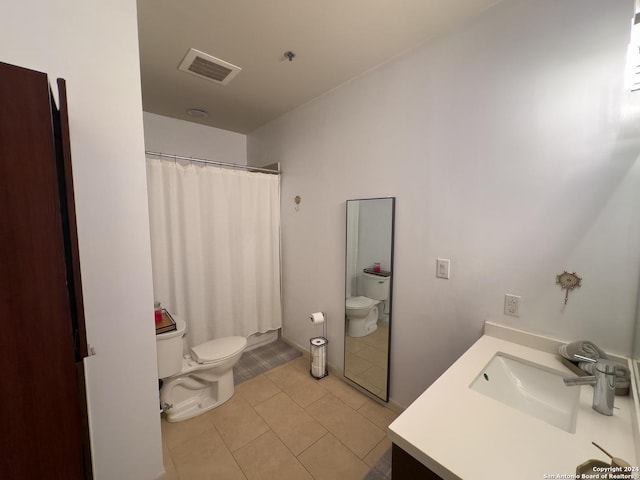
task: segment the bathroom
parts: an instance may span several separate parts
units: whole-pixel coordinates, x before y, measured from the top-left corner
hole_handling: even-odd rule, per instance
[[[263,165],[279,161],[283,171],[281,198],[284,336],[305,348],[311,335],[307,315],[320,309],[328,314],[329,358],[341,369],[344,303],[345,200],[391,196],[396,199],[390,401],[406,407],[481,336],[486,319],[567,340],[591,338],[607,351],[630,355],[637,306],[640,259],[638,132],[638,99],[624,96],[620,86],[633,2],[505,0],[475,19],[248,134],[234,162]],[[135,3],[122,0],[115,5],[91,5],[65,0],[60,11],[43,1],[37,2],[40,16],[16,2],[0,22],[1,60],[65,77],[69,83],[77,210],[89,342],[97,354],[86,362],[95,478],[154,479],[162,468],[160,429],[156,415],[155,342],[146,323],[153,305],[144,161],[145,135],[142,124],[155,116],[141,113]],[[570,293],[567,305],[554,277],[564,270],[576,271],[583,279],[583,285]],[[505,292],[522,296],[520,317],[503,315]],[[20,26],[27,22],[41,27],[50,44],[45,48]],[[451,259],[450,280],[435,278],[436,258]],[[237,135],[219,132],[218,149],[238,139]],[[129,393],[114,403],[113,391]],[[192,155],[210,157],[219,152],[197,152]],[[53,30],[49,21],[66,27]]]

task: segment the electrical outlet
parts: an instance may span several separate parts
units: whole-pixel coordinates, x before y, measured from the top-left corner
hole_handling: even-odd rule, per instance
[[[438,278],[449,279],[450,273],[450,260],[448,259],[444,259],[438,258],[437,261],[437,268],[436,275]]]
[[[504,311],[505,314],[510,316],[519,317],[521,297],[516,295],[509,294],[505,294]]]

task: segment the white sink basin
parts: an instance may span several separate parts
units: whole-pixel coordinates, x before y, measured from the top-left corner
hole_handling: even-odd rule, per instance
[[[497,353],[471,384],[470,388],[524,413],[535,417],[549,424],[571,433],[575,433],[576,421],[580,391],[580,387],[566,387],[561,379],[572,374],[564,374],[530,362],[502,353]]]

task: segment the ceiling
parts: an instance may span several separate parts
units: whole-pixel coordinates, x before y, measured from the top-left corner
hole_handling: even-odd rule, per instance
[[[143,104],[145,111],[245,134],[401,53],[418,45],[488,8],[499,0],[141,0],[137,0]],[[240,73],[224,86],[176,69],[191,47],[240,67]],[[206,110],[208,118],[193,118],[187,113],[188,109]],[[296,55],[292,62],[285,58],[285,51],[293,51]]]

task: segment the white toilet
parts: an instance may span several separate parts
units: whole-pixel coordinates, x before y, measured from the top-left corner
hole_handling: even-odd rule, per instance
[[[362,337],[368,335],[377,329],[377,323],[379,316],[379,310],[382,306],[381,302],[388,298],[390,277],[377,275],[364,272],[362,277],[364,296],[351,297],[346,299],[346,313],[348,325],[347,330],[348,335],[354,337]]]
[[[234,392],[233,367],[240,358],[246,346],[246,338],[239,336],[224,337],[206,342],[192,348],[191,353],[183,356],[183,338],[186,327],[184,320],[174,316],[178,330],[156,335],[157,347],[158,373],[163,382],[160,392],[160,402],[169,422],[177,422],[197,416],[218,406],[230,399]]]

